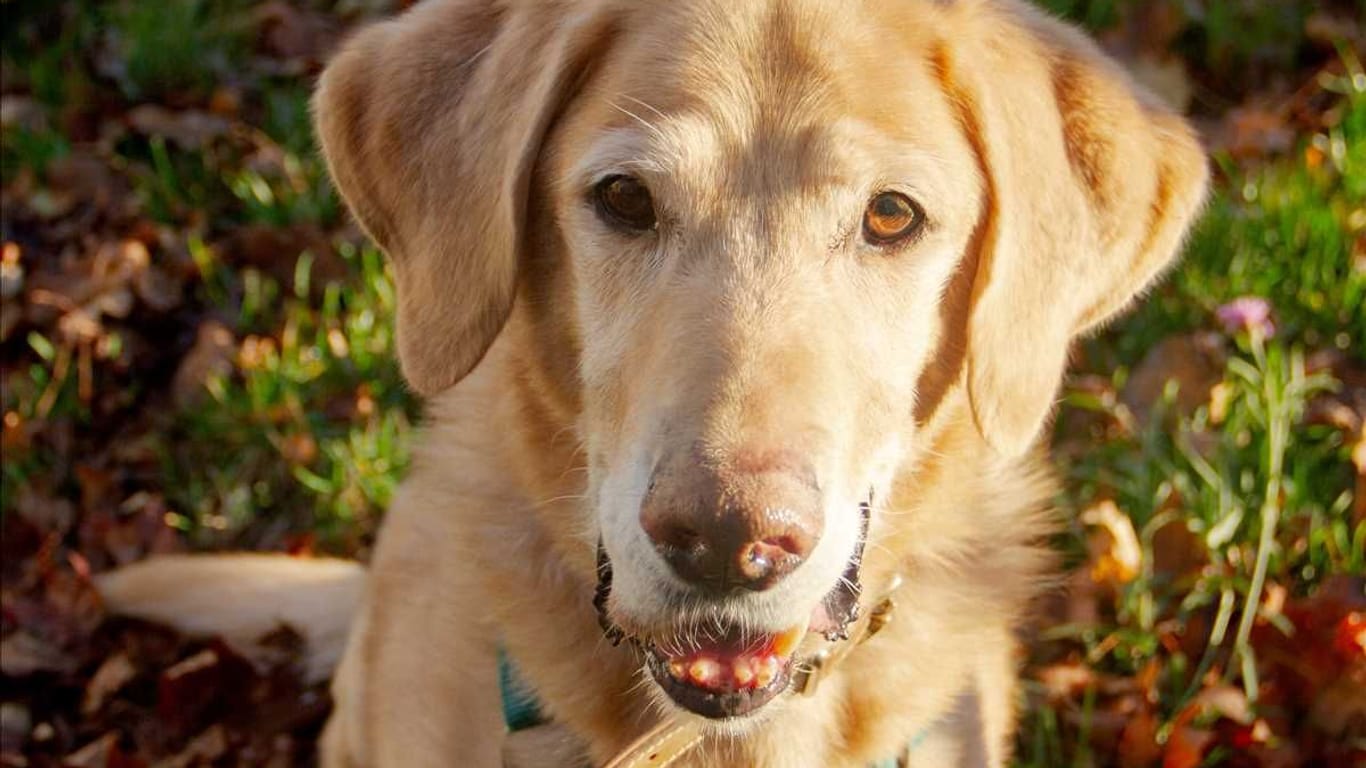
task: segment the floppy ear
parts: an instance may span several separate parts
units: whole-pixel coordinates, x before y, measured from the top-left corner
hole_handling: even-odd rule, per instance
[[[529,177],[549,125],[585,71],[591,56],[602,53],[609,30],[601,15],[581,7],[571,14],[561,3],[506,4],[492,0],[428,0],[398,18],[368,28],[352,39],[326,68],[314,99],[314,112],[323,151],[335,182],[361,225],[391,258],[397,276],[399,356],[406,379],[419,393],[432,394],[454,384],[479,362],[507,320],[516,293]]]
[[[1203,202],[1208,176],[1205,157],[1189,125],[1138,88],[1084,36],[1023,4],[982,3],[970,54],[941,51],[935,63],[957,105],[986,182],[986,212],[968,322],[966,382],[973,415],[980,433],[1001,455],[1018,455],[1030,446],[1050,412],[1074,336],[1105,321],[1123,307],[1173,260],[1189,224]]]

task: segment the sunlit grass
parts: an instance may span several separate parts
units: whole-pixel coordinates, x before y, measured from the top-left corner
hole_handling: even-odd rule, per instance
[[[265,334],[248,334],[239,342],[232,373],[207,380],[208,398],[179,414],[164,443],[166,478],[187,530],[200,532],[207,542],[233,536],[274,516],[288,521],[292,531],[313,531],[334,544],[373,527],[407,462],[408,432],[415,406],[400,379],[395,360],[391,321],[394,298],[392,282],[378,251],[342,247],[342,258],[355,272],[355,281],[311,286],[311,256],[299,259],[293,285],[284,294],[274,280],[252,269],[242,273],[237,318],[239,327],[269,329]]]
[[[1133,315],[1087,346],[1088,369],[1102,380],[1070,393],[1059,420],[1062,466],[1068,481],[1063,503],[1073,532],[1067,547],[1076,562],[1085,560],[1087,529],[1081,512],[1104,499],[1122,511],[1140,548],[1134,572],[1115,580],[1113,601],[1098,623],[1050,628],[1045,637],[1076,642],[1086,663],[1103,673],[1135,677],[1155,663],[1162,673],[1153,683],[1165,730],[1211,676],[1241,687],[1251,703],[1259,699],[1257,653],[1249,638],[1254,624],[1264,622],[1287,634],[1294,633],[1267,590],[1302,596],[1331,574],[1366,574],[1366,524],[1353,521],[1353,434],[1328,421],[1308,418],[1314,401],[1341,389],[1322,357],[1311,367],[1310,351],[1330,349],[1359,367],[1366,363],[1366,265],[1359,250],[1366,219],[1366,84],[1354,59],[1346,74],[1323,84],[1340,95],[1340,121],[1276,162],[1245,170],[1221,158],[1225,176],[1179,267],[1163,288]],[[1223,369],[1193,410],[1178,408],[1173,383],[1141,422],[1116,393],[1123,391],[1132,368],[1164,337],[1202,332],[1223,339]],[[1027,711],[1018,764],[1030,766],[1093,765],[1084,737],[1092,712],[1073,712],[1065,722],[1049,707]],[[1273,309],[1274,337],[1260,327],[1220,330],[1215,309],[1243,295],[1264,298]],[[1169,639],[1199,632],[1201,652],[1190,658]],[[1165,570],[1155,567],[1176,543],[1190,562]],[[1044,697],[1037,689],[1027,699],[1037,705]]]

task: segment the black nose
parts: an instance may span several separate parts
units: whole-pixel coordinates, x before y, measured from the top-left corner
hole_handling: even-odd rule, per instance
[[[762,473],[737,473],[694,467],[657,472],[656,480],[642,507],[640,518],[643,529],[663,559],[681,579],[709,592],[724,593],[736,589],[763,590],[774,586],[804,562],[820,538],[822,519],[819,493],[806,466],[774,466],[770,463]]]

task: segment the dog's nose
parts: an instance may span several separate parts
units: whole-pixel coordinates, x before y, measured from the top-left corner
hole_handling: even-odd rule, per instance
[[[658,552],[680,578],[710,593],[725,593],[735,589],[764,590],[775,585],[804,562],[818,541],[822,530],[820,495],[812,473],[803,463],[769,462],[758,472],[663,465],[656,474],[641,510],[641,525]]]

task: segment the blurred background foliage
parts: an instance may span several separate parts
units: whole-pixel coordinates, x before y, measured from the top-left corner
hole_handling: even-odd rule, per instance
[[[346,217],[317,157],[307,115],[311,82],[334,43],[352,26],[405,5],[383,0],[3,0],[0,138],[4,208],[0,220],[0,410],[3,414],[3,634],[0,755],[6,765],[279,764],[307,763],[326,696],[291,679],[286,653],[278,667],[186,682],[175,671],[208,652],[227,670],[231,650],[104,620],[88,589],[89,574],[155,553],[195,548],[247,548],[364,556],[404,465],[420,407],[401,382],[393,356],[393,282],[381,256]],[[1018,757],[1019,766],[1360,765],[1366,750],[1366,442],[1366,78],[1362,66],[1366,3],[1299,0],[1043,0],[1048,9],[1085,25],[1149,87],[1190,114],[1211,147],[1216,191],[1179,267],[1133,313],[1078,347],[1052,443],[1067,488],[1058,500],[1068,587],[1045,600],[1031,638]]]

